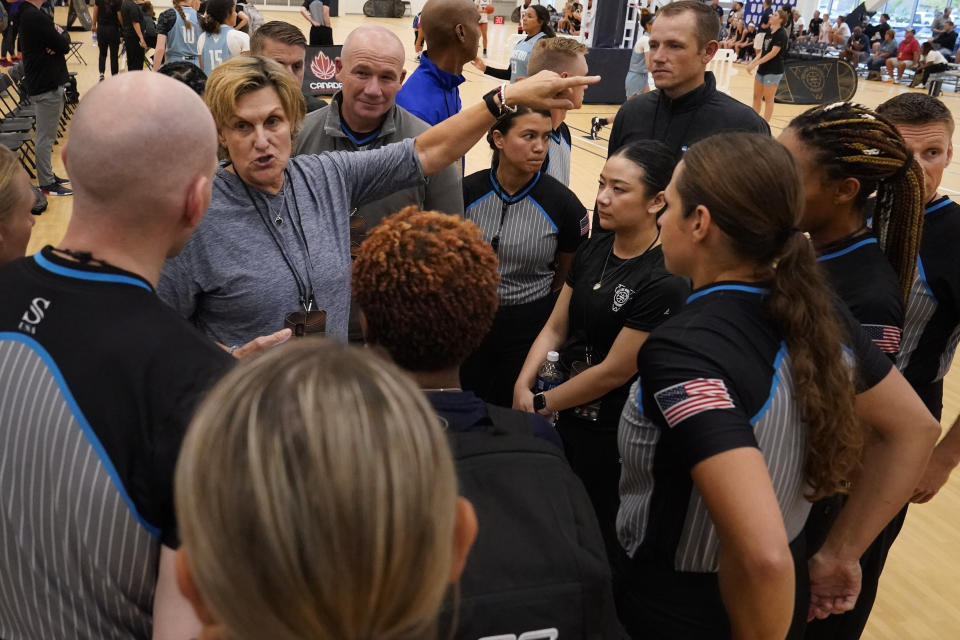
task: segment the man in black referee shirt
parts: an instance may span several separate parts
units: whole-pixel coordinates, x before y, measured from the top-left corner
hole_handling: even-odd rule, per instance
[[[926,208],[916,276],[907,306],[901,350],[896,364],[935,417],[940,421],[942,414],[943,378],[951,367],[960,336],[960,261],[957,257],[956,242],[960,235],[960,205],[938,191],[944,170],[949,166],[953,156],[952,137],[955,126],[951,112],[943,102],[928,95],[911,93],[895,97],[878,106],[876,111],[895,125],[924,171]],[[960,462],[960,418],[957,418],[934,451],[912,501],[922,503],[932,499],[949,478],[952,471]]]
[[[207,209],[218,147],[213,120],[202,101],[187,86],[161,74],[116,75],[89,92],[76,111],[64,159],[75,188],[72,217],[62,242],[0,268],[0,507],[0,637],[9,640],[29,638],[149,638],[172,632],[184,638],[195,632],[191,610],[175,586],[173,560],[178,541],[172,495],[172,476],[180,443],[195,404],[233,360],[159,300],[154,291],[164,260],[180,250]]]

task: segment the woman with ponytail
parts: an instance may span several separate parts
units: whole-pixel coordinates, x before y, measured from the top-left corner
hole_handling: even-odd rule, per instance
[[[859,557],[912,492],[940,429],[904,380],[835,301],[816,262],[813,247],[798,227],[804,202],[796,167],[787,149],[757,134],[732,133],[713,136],[689,148],[666,191],[666,210],[660,221],[665,265],[671,272],[691,278],[694,291],[683,310],[653,331],[638,355],[639,377],[624,408],[618,438],[623,463],[618,535],[631,560],[633,577],[619,607],[630,633],[647,638],[800,638],[808,615],[821,617],[851,609],[859,589]],[[848,489],[855,478],[850,497],[822,548],[810,561],[809,587],[803,531],[812,500]]]
[[[158,36],[153,61],[153,69],[159,70],[165,62],[187,61],[199,66],[197,44],[200,33],[197,9],[199,5],[198,0],[173,0],[173,7],[160,14],[157,23]]]
[[[923,222],[923,173],[894,125],[860,105],[844,102],[813,108],[793,120],[779,139],[797,161],[807,196],[800,227],[808,233],[828,281],[876,346],[894,362],[899,351],[904,319],[904,306],[914,278]],[[861,594],[853,611],[812,623],[807,630],[807,638],[859,638],[871,610],[887,552],[901,529],[906,512],[905,507],[888,525],[860,560],[863,576]],[[816,552],[846,498],[841,493],[817,502],[813,507],[806,528],[808,552]],[[870,195],[876,193],[872,233],[863,209]]]
[[[237,23],[237,14],[235,0],[208,0],[206,7],[206,13],[199,17],[199,25],[202,31],[197,42],[199,65],[208,75],[220,64],[236,56],[250,51],[250,39],[248,35],[233,28]]]

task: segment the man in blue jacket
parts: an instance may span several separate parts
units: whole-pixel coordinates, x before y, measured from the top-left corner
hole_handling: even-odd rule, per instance
[[[420,66],[414,71],[396,96],[396,103],[428,124],[432,126],[459,112],[462,107],[458,88],[465,80],[462,74],[463,65],[476,57],[480,34],[476,8],[472,0],[429,0],[423,8],[420,25],[428,47],[421,57]]]

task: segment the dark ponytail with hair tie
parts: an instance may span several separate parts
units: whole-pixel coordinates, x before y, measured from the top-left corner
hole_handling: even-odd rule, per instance
[[[835,300],[816,259],[812,244],[797,227],[804,204],[801,182],[793,159],[784,147],[757,133],[728,133],[714,135],[693,145],[683,156],[683,168],[676,182],[683,210],[691,212],[700,204],[708,210],[712,221],[728,237],[731,250],[747,264],[754,263],[756,278],[769,280],[771,291],[764,304],[776,325],[789,353],[794,398],[807,429],[804,476],[811,489],[810,500],[847,490],[847,481],[857,470],[863,445],[863,434],[854,410],[854,378],[843,352],[844,333],[838,319]]]

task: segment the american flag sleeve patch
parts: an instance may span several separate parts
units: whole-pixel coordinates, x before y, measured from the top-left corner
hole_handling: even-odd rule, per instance
[[[724,381],[720,379],[700,378],[676,384],[656,392],[654,397],[670,428],[674,427],[686,419],[708,410],[732,408],[735,406],[729,394]]]
[[[580,225],[580,235],[584,236],[588,234],[590,223],[589,218],[589,214],[585,214],[580,220],[579,227]]]
[[[861,325],[869,338],[879,349],[885,353],[895,354],[899,352],[900,348],[901,334],[901,329],[893,326],[881,325]]]

